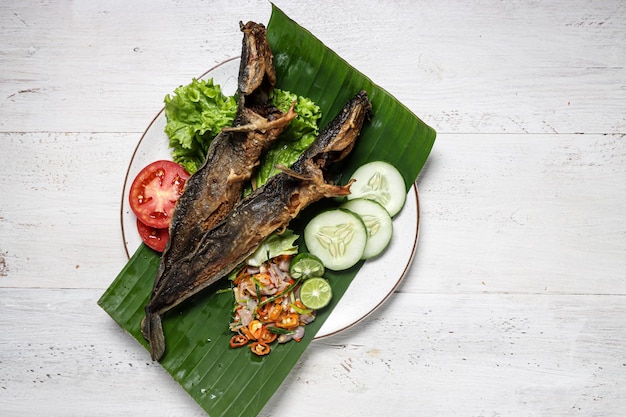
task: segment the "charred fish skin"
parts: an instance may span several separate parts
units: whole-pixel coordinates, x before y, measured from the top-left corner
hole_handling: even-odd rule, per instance
[[[276,82],[272,53],[266,38],[266,28],[261,24],[250,22],[240,25],[243,34],[242,57],[238,78],[238,110],[232,127],[225,129],[212,141],[204,163],[199,169],[187,182],[185,192],[182,196],[176,210],[179,214],[172,219],[173,229],[189,228],[195,234],[194,226],[200,226],[205,230],[212,228],[230,209],[240,197],[242,189],[258,162],[260,154],[278,137],[295,116],[292,109],[286,114],[268,104],[267,99],[263,101],[256,100],[254,108],[246,106],[246,96],[267,97]],[[268,91],[259,92],[260,88]]]
[[[307,168],[301,167],[310,161],[314,161],[320,168],[325,168],[334,163],[343,160],[352,150],[356,144],[356,140],[361,131],[365,121],[371,117],[372,111],[372,105],[367,95],[367,91],[361,90],[350,100],[344,106],[337,115],[324,129],[319,136],[292,166],[292,170],[296,172],[305,172]]]
[[[238,110],[232,127],[225,129],[213,139],[203,165],[187,181],[184,192],[177,203],[170,226],[170,239],[165,249],[154,286],[154,292],[158,289],[171,264],[194,250],[198,237],[205,231],[210,229],[224,217],[241,197],[242,191],[259,162],[259,157],[282,132],[296,115],[292,108],[285,114],[267,102],[267,98],[276,81],[271,50],[266,38],[266,28],[261,24],[249,22],[241,27],[243,34],[242,57],[238,81]],[[249,107],[246,98],[250,95],[255,95],[254,108]]]
[[[330,164],[340,161],[353,149],[362,127],[371,112],[371,105],[365,92],[361,91],[348,103],[290,169],[283,168],[282,172],[269,179],[267,183],[236,204],[224,219],[200,238],[196,251],[190,256],[173,265],[172,270],[176,280],[170,280],[159,288],[146,307],[146,323],[150,323],[149,337],[152,357],[156,361],[162,357],[165,347],[161,324],[161,316],[167,311],[224,277],[254,252],[260,243],[273,232],[283,229],[308,205],[325,197],[346,196],[349,192],[351,182],[343,186],[334,185],[325,179],[325,170]]]
[[[242,57],[238,79],[238,110],[232,126],[224,129],[212,141],[204,163],[187,181],[184,191],[177,203],[170,226],[170,238],[162,256],[153,287],[153,295],[172,278],[169,271],[173,264],[195,252],[200,237],[223,219],[241,197],[244,186],[249,180],[263,153],[297,115],[292,106],[285,114],[268,102],[268,97],[276,82],[272,53],[266,38],[266,28],[261,24],[249,22],[239,26],[243,34]],[[143,322],[142,330],[148,340],[156,333],[150,329],[158,323]]]
[[[267,102],[268,98],[267,93],[276,85],[276,75],[275,68],[273,64],[273,56],[266,38],[266,29],[264,25],[250,21],[247,23],[240,22],[240,29],[244,35],[242,42],[242,53],[241,57],[238,84],[239,98],[248,102],[248,107],[253,107],[254,104]]]

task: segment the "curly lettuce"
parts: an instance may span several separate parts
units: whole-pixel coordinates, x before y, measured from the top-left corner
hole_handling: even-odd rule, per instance
[[[213,83],[213,79],[203,80],[193,79],[189,85],[177,87],[172,95],[166,95],[164,99],[165,105],[164,111],[167,122],[165,128],[173,160],[181,165],[191,174],[197,171],[204,162],[211,142],[221,129],[232,124],[237,112],[236,96],[224,96],[219,85]],[[278,171],[274,166],[281,164],[290,167],[300,155],[315,139],[319,132],[318,122],[321,117],[321,109],[309,99],[284,90],[274,89],[270,96],[270,102],[285,113],[295,100],[296,117],[261,159],[259,167],[254,177],[255,187],[259,187]]]
[[[166,95],[164,99],[165,105],[164,111],[166,120],[165,132],[169,139],[169,144],[174,161],[180,164],[191,174],[197,171],[204,162],[210,143],[223,127],[232,125],[237,109],[237,103],[234,96],[226,96],[222,93],[220,85],[214,84],[213,79],[199,80],[194,78],[190,84],[176,88],[173,95]]]
[[[273,89],[270,95],[270,100],[272,104],[282,111],[286,113],[294,101],[296,101],[294,109],[297,114],[296,118],[292,120],[285,130],[262,157],[254,179],[255,185],[260,188],[270,177],[279,172],[275,166],[281,164],[289,168],[319,135],[319,128],[318,123],[321,116],[321,110],[311,99],[297,95],[285,90]]]

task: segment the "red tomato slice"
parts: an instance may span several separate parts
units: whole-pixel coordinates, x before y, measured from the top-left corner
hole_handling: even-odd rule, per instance
[[[159,252],[163,252],[165,248],[166,244],[169,239],[169,232],[168,228],[164,228],[160,229],[151,227],[144,224],[137,218],[137,226],[138,232],[144,243],[149,247]]]
[[[182,193],[185,184],[190,175],[178,164],[172,161],[160,160],[152,163],[142,169],[132,183],[129,194],[130,206],[133,212],[142,223],[153,228],[161,229],[169,226],[175,204]]]

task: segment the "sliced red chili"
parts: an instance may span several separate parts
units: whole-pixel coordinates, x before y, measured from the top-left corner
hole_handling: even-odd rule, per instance
[[[241,269],[237,275],[233,283],[236,285],[240,285],[238,284],[245,278],[249,277],[250,275],[247,270],[245,267]]]
[[[293,303],[290,306],[296,313],[304,315],[305,314],[310,314],[313,310],[306,307],[301,301],[302,300],[298,300]]]
[[[253,275],[253,278],[258,285],[262,288],[269,286],[272,284],[271,277],[269,274],[265,273],[260,273]]]
[[[269,344],[273,342],[277,338],[277,334],[272,332],[266,327],[264,327],[262,332],[259,338],[259,341],[265,343]]]
[[[230,340],[230,347],[233,348],[237,348],[245,345],[248,343],[249,339],[245,336],[241,334],[238,334],[233,336]]]
[[[294,314],[288,314],[282,315],[276,323],[276,326],[281,328],[288,329],[295,329],[299,324],[299,318],[298,314],[292,313]]]
[[[261,307],[259,311],[259,318],[264,322],[274,322],[279,318],[283,311],[282,307],[280,303],[270,303]]]
[[[263,324],[258,320],[252,320],[248,325],[248,329],[250,336],[249,336],[251,339],[258,340],[260,337],[264,328]]]
[[[256,341],[258,342],[253,342],[250,346],[253,353],[259,356],[267,355],[270,351],[270,346],[266,343]]]
[[[248,340],[254,340],[254,338],[250,332],[247,326],[245,326],[238,330],[244,335],[244,336],[248,338]]]

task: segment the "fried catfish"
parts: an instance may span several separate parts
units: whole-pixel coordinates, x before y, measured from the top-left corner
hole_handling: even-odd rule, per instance
[[[168,275],[162,278],[145,309],[146,313],[142,328],[143,334],[149,340],[152,360],[159,360],[165,352],[165,343],[162,325],[162,315],[175,306],[229,274],[238,265],[254,252],[262,241],[276,231],[284,230],[292,219],[310,204],[323,198],[349,195],[351,182],[343,186],[335,185],[326,179],[327,169],[330,165],[341,160],[352,151],[364,123],[371,113],[371,105],[365,91],[361,91],[343,107],[339,114],[321,131],[318,137],[290,168],[281,167],[281,172],[272,177],[261,187],[237,203],[225,217],[211,229],[199,233],[192,237],[194,250],[170,265]]]

